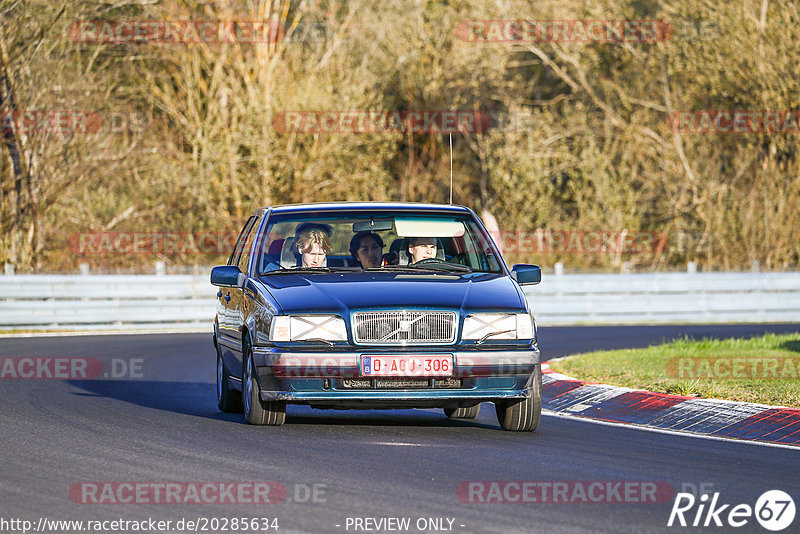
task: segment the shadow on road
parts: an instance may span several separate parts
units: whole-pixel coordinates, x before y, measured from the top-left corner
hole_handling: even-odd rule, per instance
[[[91,396],[112,399],[148,408],[246,425],[242,414],[219,412],[216,405],[215,383],[130,380],[70,380],[69,384],[83,391],[72,393],[79,396]],[[472,420],[457,420],[447,418],[441,410],[419,410],[409,409],[387,410],[317,410],[305,405],[288,405],[286,425],[293,426],[311,425],[439,427],[465,427],[498,429],[499,427]],[[482,406],[482,411],[492,409],[492,405]]]

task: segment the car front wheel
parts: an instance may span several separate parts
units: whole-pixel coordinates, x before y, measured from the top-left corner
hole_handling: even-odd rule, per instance
[[[534,384],[531,393],[531,397],[520,399],[513,399],[495,402],[496,411],[498,420],[502,428],[509,431],[534,431],[537,427],[540,420],[542,405],[542,383],[541,368],[538,368],[535,374]]]
[[[260,397],[260,389],[255,374],[255,368],[251,351],[248,349],[246,352],[246,363],[242,381],[243,391],[244,411],[245,419],[249,424],[258,425],[281,425],[285,422],[286,414],[286,402],[280,402],[262,401]]]

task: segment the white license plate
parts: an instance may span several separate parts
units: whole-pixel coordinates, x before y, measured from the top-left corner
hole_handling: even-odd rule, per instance
[[[433,376],[451,376],[453,367],[452,356],[407,356],[362,356],[361,365],[361,376],[401,376],[405,377],[416,376],[424,377]]]

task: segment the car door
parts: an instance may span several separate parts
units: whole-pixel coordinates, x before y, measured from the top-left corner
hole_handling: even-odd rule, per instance
[[[230,319],[233,334],[237,340],[233,346],[236,359],[228,369],[236,376],[241,376],[243,357],[242,334],[248,310],[253,301],[253,297],[245,294],[249,292],[252,296],[252,289],[231,288],[230,299],[227,312]],[[249,279],[251,259],[254,255],[254,245],[257,241],[258,231],[261,221],[261,215],[254,217],[249,231],[243,243],[237,262],[239,268]]]
[[[221,346],[223,358],[228,369],[233,372],[239,364],[234,365],[237,359],[234,353],[241,352],[240,341],[231,301],[236,298],[237,288],[219,287],[217,295],[217,311],[219,327],[218,332],[218,342]],[[244,226],[228,261],[228,265],[238,265],[245,242],[256,220],[256,216],[251,216]]]

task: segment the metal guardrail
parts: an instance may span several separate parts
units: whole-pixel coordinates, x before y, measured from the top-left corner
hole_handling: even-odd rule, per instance
[[[557,276],[544,276],[541,285],[526,286],[524,290],[539,324],[571,324],[588,323],[611,324],[688,323],[766,322],[800,322],[800,272],[780,273],[665,273],[631,274],[577,274]]]
[[[544,275],[540,285],[524,288],[539,325],[745,322],[800,322],[800,272],[794,273],[689,273]],[[209,330],[215,311],[215,289],[206,275],[0,275],[0,329],[133,329],[178,328],[194,330]]]
[[[55,329],[76,328],[89,330],[96,329],[142,329],[165,328],[206,329],[210,332],[216,304],[215,294],[217,289],[211,286],[208,275],[14,275],[0,277],[0,329]]]

